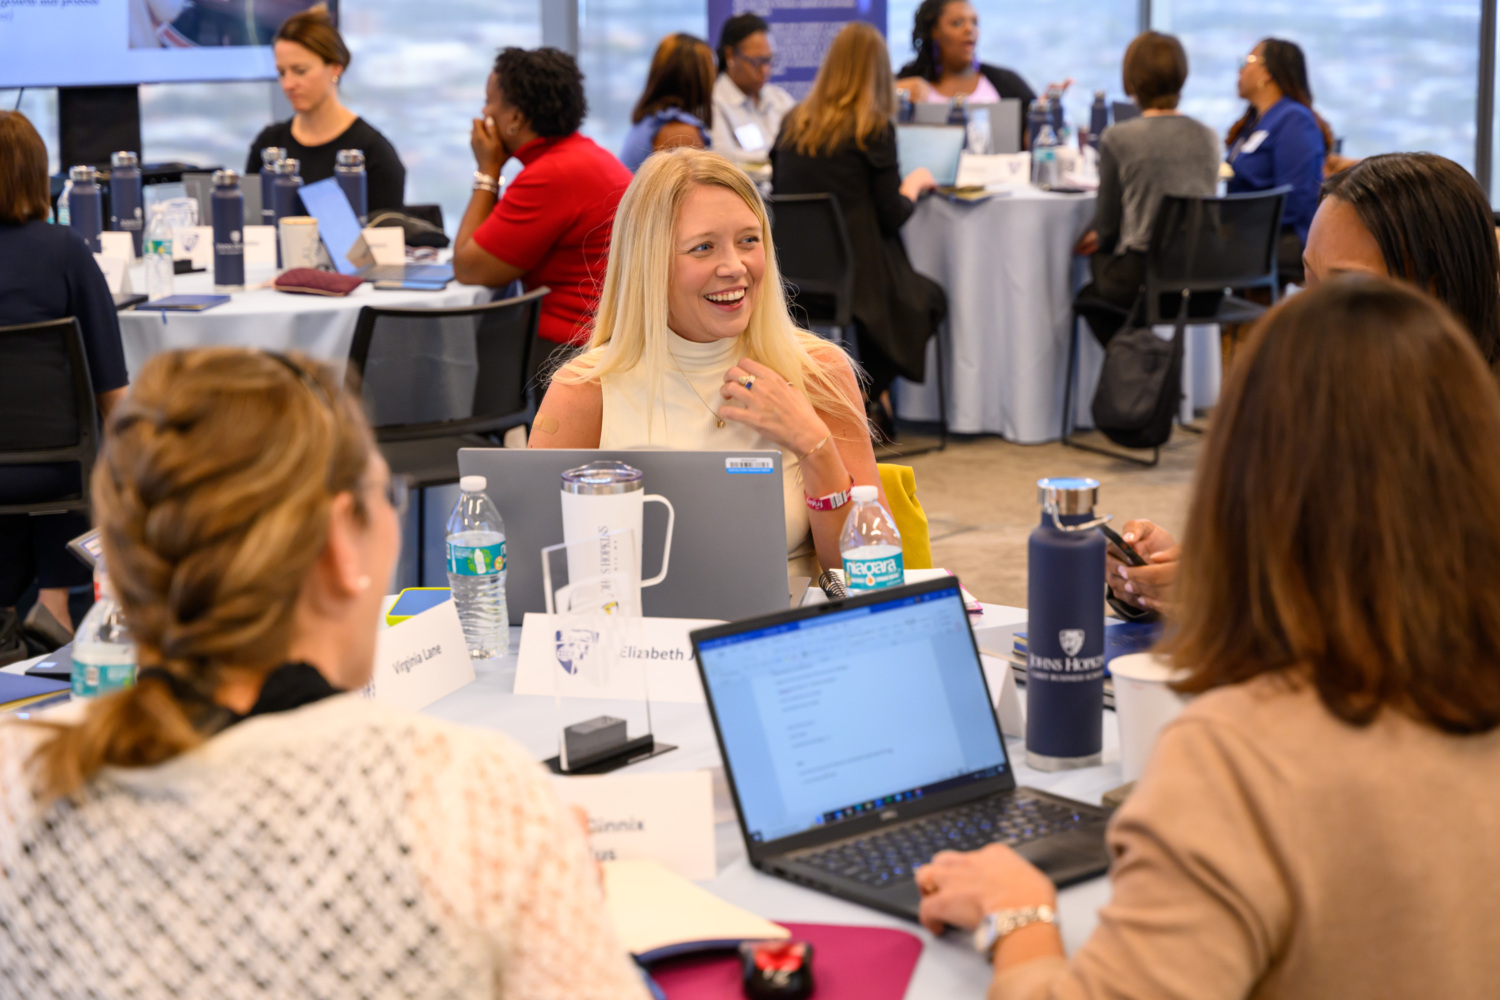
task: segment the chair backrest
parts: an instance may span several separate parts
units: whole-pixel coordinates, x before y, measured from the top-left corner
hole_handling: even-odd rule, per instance
[[[1176,314],[1163,315],[1163,298],[1180,300],[1182,291],[1217,291],[1261,287],[1272,288],[1273,301],[1278,284],[1277,251],[1284,202],[1290,187],[1283,186],[1270,191],[1205,198],[1163,196],[1155,217],[1146,265],[1147,321],[1154,324],[1172,321]]]
[[[363,308],[358,317],[349,358],[349,375],[358,377],[362,401],[379,439],[388,441],[490,431],[515,425],[530,408],[527,389],[528,364],[539,321],[540,302],[550,289],[543,287],[514,298],[453,309]]]
[[[75,463],[80,467],[81,491],[77,496],[35,503],[0,506],[0,513],[40,513],[46,511],[89,509],[88,483],[99,444],[98,417],[89,368],[77,319],[70,317],[41,323],[0,327],[0,434],[0,467],[20,464]]]
[[[793,314],[802,324],[823,323],[843,328],[851,324],[854,278],[854,256],[845,221],[838,200],[830,193],[771,195],[767,200],[772,217],[773,235],[781,274],[787,286]]]

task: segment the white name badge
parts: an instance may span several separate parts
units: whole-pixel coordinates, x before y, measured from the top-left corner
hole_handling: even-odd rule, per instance
[[[637,700],[642,696],[641,673],[643,667],[651,702],[706,703],[689,641],[689,632],[722,622],[690,619],[559,616],[528,612],[524,619],[513,694]]]
[[[450,599],[393,626],[383,626],[378,630],[374,674],[366,692],[369,697],[414,711],[420,710],[475,679],[473,664],[468,653],[455,603]]]
[[[363,237],[376,265],[402,265],[406,263],[405,256],[404,231],[397,225],[387,227],[367,227],[362,230]]]
[[[242,228],[245,266],[264,265],[274,266],[276,255],[276,232],[274,227],[266,225],[247,225]]]
[[[767,145],[762,131],[756,123],[751,122],[739,126],[734,129],[735,138],[742,149],[749,150],[760,150]]]
[[[1265,130],[1258,130],[1245,140],[1240,149],[1240,154],[1246,154],[1251,153],[1258,149],[1268,137],[1269,133]]]
[[[708,881],[716,876],[712,782],[708,770],[680,773],[565,777],[555,776],[552,783],[560,799],[582,807],[589,813],[591,850],[600,862],[623,860],[655,860],[691,881]]]

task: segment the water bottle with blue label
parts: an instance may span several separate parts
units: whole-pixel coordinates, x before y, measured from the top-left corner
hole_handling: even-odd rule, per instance
[[[856,485],[851,490],[852,505],[840,537],[840,549],[846,586],[851,595],[904,584],[904,565],[900,536],[890,516],[879,502],[877,486],[872,485]]]
[[[1105,537],[1095,528],[1108,518],[1094,518],[1099,482],[1088,478],[1051,478],[1038,481],[1041,523],[1030,535],[1028,546],[1028,579],[1026,752],[1028,765],[1047,772],[1095,765],[1101,762],[1105,665],[1104,603],[1105,599]]]
[[[1034,138],[1032,146],[1032,182],[1034,186],[1046,190],[1058,186],[1060,179],[1060,163],[1058,157],[1059,142],[1050,122],[1044,122]]]
[[[71,222],[70,202],[73,183],[70,175],[66,180],[57,201],[55,222],[59,225],[70,226]]]
[[[137,153],[128,151],[111,153],[110,192],[110,230],[128,232],[132,235],[134,255],[138,257],[142,255],[144,221],[142,195],[142,177]]]
[[[146,292],[150,302],[173,296],[175,268],[173,258],[173,232],[165,205],[158,204],[153,207],[143,246],[145,266]]]
[[[72,167],[70,171],[71,187],[68,198],[71,228],[85,239],[93,253],[102,252],[100,236],[103,226],[102,195],[97,182],[97,173],[93,167],[81,165]]]
[[[230,169],[221,169],[213,173],[214,189],[211,198],[212,227],[214,244],[213,265],[215,291],[220,293],[243,291],[245,286],[243,234],[244,210],[244,198],[239,186],[239,173]]]
[[[73,645],[71,679],[73,697],[90,698],[111,693],[132,685],[136,675],[136,649],[101,559],[95,569],[95,602],[76,630]]]
[[[486,494],[487,482],[485,476],[464,476],[460,481],[461,495],[448,520],[446,540],[448,578],[471,658],[482,659],[504,656],[508,652],[509,622],[505,588],[507,567],[504,524],[497,509]]]

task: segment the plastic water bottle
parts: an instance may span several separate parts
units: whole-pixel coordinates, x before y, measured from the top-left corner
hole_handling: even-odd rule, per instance
[[[111,153],[110,191],[110,230],[128,232],[132,235],[134,253],[137,257],[141,256],[143,243],[142,180],[138,156],[135,152],[120,151]]]
[[[101,559],[95,570],[95,603],[77,628],[73,644],[71,680],[73,697],[89,698],[107,694],[133,685],[136,673],[136,650]]]
[[[1058,185],[1060,177],[1060,165],[1058,159],[1058,140],[1050,122],[1044,122],[1033,141],[1032,148],[1032,184],[1040,189],[1049,189]]]
[[[80,165],[70,169],[71,189],[68,194],[68,202],[71,228],[82,236],[94,254],[102,251],[100,236],[103,226],[102,194],[97,182],[97,173],[93,167]]]
[[[57,201],[56,212],[56,224],[64,226],[71,226],[71,220],[70,199],[72,191],[73,183],[70,175],[66,180]]]
[[[1100,136],[1109,125],[1109,108],[1106,102],[1106,91],[1096,89],[1090,115],[1089,138],[1089,144],[1097,150]]]
[[[145,262],[146,293],[150,302],[170,297],[174,294],[173,238],[165,205],[156,205],[153,209],[143,245]]]
[[[1094,515],[1099,483],[1089,478],[1053,478],[1037,481],[1042,523],[1030,534],[1028,545],[1027,702],[1026,735],[1027,763],[1040,770],[1051,771],[1095,765],[1101,760],[1105,666],[1105,541]]]
[[[364,151],[356,149],[345,149],[336,151],[335,176],[340,187],[344,192],[361,224],[366,224],[368,216],[367,179]]]
[[[484,476],[464,476],[460,481],[461,495],[450,516],[447,526],[447,574],[471,658],[486,659],[505,655],[508,651],[509,621],[506,597],[506,571],[505,530],[500,514],[485,492],[488,485]]]
[[[904,565],[900,535],[889,515],[878,501],[878,489],[872,485],[855,485],[851,492],[852,506],[840,537],[840,549],[846,586],[851,594],[904,584]]]

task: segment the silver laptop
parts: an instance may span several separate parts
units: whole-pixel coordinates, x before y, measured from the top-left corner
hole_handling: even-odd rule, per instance
[[[966,104],[966,110],[971,114],[982,112],[988,115],[990,139],[989,146],[985,152],[992,154],[1010,154],[1020,152],[1022,102],[1015,98],[1005,98],[997,103]],[[921,103],[913,106],[913,123],[920,125],[947,125],[949,105],[945,103]]]
[[[642,589],[642,609],[646,616],[732,620],[788,609],[790,594],[787,563],[782,461],[779,451],[598,450],[467,448],[458,450],[460,475],[484,475],[488,493],[505,522],[507,550],[507,601],[511,624],[520,625],[526,612],[545,612],[541,548],[563,542],[560,481],[562,472],[596,460],[617,459],[641,470],[646,493],[666,496],[676,511],[668,576],[661,584]],[[658,573],[667,517],[660,504],[648,504],[645,511],[642,574],[647,579]]]
[[[965,128],[958,126],[900,125],[897,131],[897,151],[899,172],[903,177],[919,167],[926,167],[940,187],[950,187],[955,184],[966,137]]]
[[[302,186],[300,196],[307,213],[318,220],[319,235],[333,265],[338,272],[347,276],[356,276],[368,281],[397,281],[431,283],[441,286],[454,279],[452,264],[395,264],[385,265],[357,262],[355,256],[363,246],[361,239],[362,227],[346,195],[334,177]]]

